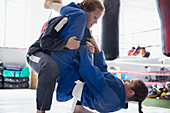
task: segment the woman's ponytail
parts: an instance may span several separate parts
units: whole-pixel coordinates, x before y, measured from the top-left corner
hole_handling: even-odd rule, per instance
[[[138,102],[138,109],[139,113],[143,113],[142,108],[142,102]]]

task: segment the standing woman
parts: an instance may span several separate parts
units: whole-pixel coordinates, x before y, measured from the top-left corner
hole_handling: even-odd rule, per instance
[[[66,27],[65,27],[61,33],[58,38],[52,37],[50,36],[52,35],[42,35],[39,40],[36,41],[29,49],[27,56],[27,60],[29,64],[38,74],[38,78],[37,95],[36,99],[37,103],[37,113],[45,113],[46,110],[50,110],[52,101],[52,96],[54,91],[56,80],[59,76],[60,75],[61,76],[63,66],[65,69],[65,64],[72,64],[72,60],[77,54],[77,50],[82,39],[84,34],[85,28],[91,28],[93,24],[97,23],[98,18],[100,18],[102,14],[103,16],[104,9],[103,4],[97,0],[85,0],[82,2],[76,5],[75,3],[71,3],[67,6],[63,6],[60,1],[54,0],[46,0],[45,3],[44,7],[53,9],[57,11],[62,15],[64,15],[68,18],[68,22]],[[51,32],[43,31],[46,33],[54,33],[52,32],[56,30],[53,28],[49,30]],[[47,52],[51,54],[44,54],[44,51],[49,51]],[[86,113],[88,112],[87,110]]]

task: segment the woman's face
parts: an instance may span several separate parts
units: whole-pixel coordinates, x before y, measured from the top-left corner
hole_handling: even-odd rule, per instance
[[[86,28],[90,29],[94,24],[97,24],[97,20],[103,15],[103,11],[101,9],[97,8],[95,9],[97,10],[90,12],[85,11],[87,15],[87,19]]]
[[[130,92],[133,92],[131,91],[135,92],[132,90],[132,87],[134,87],[136,83],[137,84],[139,81],[139,79],[135,79],[131,80],[123,80],[123,83],[125,87],[126,96],[128,94],[130,94]]]

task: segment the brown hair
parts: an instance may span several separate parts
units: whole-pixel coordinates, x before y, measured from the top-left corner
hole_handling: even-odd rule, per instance
[[[102,1],[96,0],[84,0],[80,3],[77,3],[78,6],[84,10],[86,10],[88,12],[95,11],[97,7],[98,8],[101,9],[104,13],[105,9],[103,3],[100,2]]]
[[[130,88],[135,91],[135,93],[131,98],[130,96],[129,101],[137,101],[139,106],[139,113],[143,113],[142,110],[142,102],[144,101],[148,94],[148,88],[142,80],[139,80],[138,83],[136,83],[134,87]]]

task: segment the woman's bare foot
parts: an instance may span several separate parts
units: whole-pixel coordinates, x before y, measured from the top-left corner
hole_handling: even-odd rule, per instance
[[[88,110],[81,105],[76,105],[73,113],[95,113],[93,112]]]
[[[44,4],[44,8],[49,9],[51,9],[51,7],[50,7],[52,3],[56,3],[54,2],[62,4],[62,1],[60,0],[45,0]]]
[[[45,113],[45,111],[36,110],[38,111],[35,113]]]

